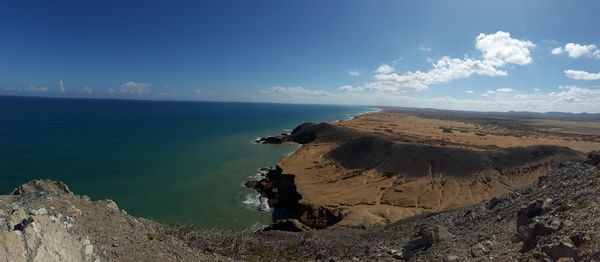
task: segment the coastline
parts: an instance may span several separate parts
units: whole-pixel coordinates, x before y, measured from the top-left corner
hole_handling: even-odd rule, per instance
[[[584,260],[595,258],[600,246],[600,236],[595,228],[590,226],[598,223],[598,185],[600,152],[589,152],[586,159],[577,151],[570,162],[564,153],[574,152],[565,147],[531,145],[519,148],[527,155],[550,153],[537,160],[539,164],[549,159],[558,166],[551,171],[543,166],[538,170],[531,166],[517,174],[505,174],[532,180],[500,195],[474,204],[445,210],[434,215],[414,215],[397,223],[350,225],[347,220],[358,209],[336,210],[339,206],[307,201],[314,199],[310,191],[328,184],[343,191],[312,191],[332,199],[337,195],[350,194],[361,198],[365,191],[351,182],[361,177],[371,184],[388,177],[377,177],[377,172],[386,172],[377,165],[372,172],[347,172],[352,165],[362,161],[361,156],[373,156],[376,151],[394,156],[397,152],[381,147],[374,151],[367,150],[371,144],[361,144],[361,154],[350,163],[332,153],[350,145],[352,141],[378,141],[398,149],[408,145],[426,148],[449,153],[462,146],[444,139],[395,143],[384,133],[374,136],[367,130],[356,132],[359,123],[370,123],[362,128],[380,128],[372,123],[375,116],[378,124],[387,124],[391,121],[410,121],[424,135],[433,130],[444,136],[471,136],[481,140],[477,151],[489,154],[514,152],[515,148],[507,144],[502,148],[489,149],[485,142],[495,143],[496,136],[510,141],[515,138],[498,136],[503,130],[492,129],[484,136],[475,135],[473,129],[464,134],[460,126],[449,126],[437,120],[397,116],[388,119],[387,111],[376,114],[365,114],[341,123],[304,124],[295,129],[296,134],[315,132],[314,141],[307,141],[291,155],[279,160],[280,169],[273,168],[272,177],[280,183],[298,187],[296,191],[302,194],[293,217],[281,220],[265,229],[256,224],[242,231],[197,229],[190,225],[170,225],[130,215],[111,200],[93,200],[83,195],[75,195],[64,183],[46,180],[35,180],[19,186],[8,195],[0,195],[0,218],[7,223],[0,223],[0,238],[2,245],[0,256],[39,257],[41,261],[53,260],[46,256],[59,256],[59,260],[74,260],[93,261],[97,259],[113,261],[130,260],[235,261],[323,261],[363,261],[382,260],[465,261],[481,259],[534,260],[572,257]],[[584,142],[598,148],[599,138],[591,140],[584,136],[567,135],[571,146],[586,149]],[[552,133],[542,138],[522,138],[534,141],[562,141],[564,135]],[[481,177],[492,187],[503,186],[494,182],[495,176]],[[430,129],[419,128],[419,121],[425,121]],[[445,174],[446,183],[451,184],[452,174]],[[438,176],[434,175],[431,180],[437,188]],[[313,231],[294,234],[279,231]],[[459,152],[473,154],[472,149]],[[332,163],[340,169],[330,170]],[[288,166],[301,163],[310,166]],[[445,146],[436,145],[441,141],[449,145]],[[536,231],[532,228],[544,228],[543,232]],[[416,187],[426,192],[428,187]],[[542,210],[541,215],[530,211]],[[424,146],[424,141],[435,145]],[[403,131],[410,131],[407,125]]]
[[[258,146],[247,143],[250,138],[266,134],[274,134],[308,120],[324,121],[346,118],[347,115],[368,110],[364,108],[340,106],[269,104],[258,103],[146,102],[103,100],[78,101],[74,100],[1,98],[4,108],[16,114],[0,116],[4,129],[0,143],[5,145],[0,152],[3,161],[0,188],[5,192],[32,179],[47,178],[65,182],[76,192],[83,192],[95,199],[112,198],[132,215],[150,218],[163,223],[192,224],[205,229],[218,228],[240,230],[250,227],[256,220],[265,225],[270,222],[270,215],[253,210],[241,203],[251,191],[240,189],[240,185],[256,168],[273,164],[294,149],[296,145],[274,146],[268,145]],[[51,133],[53,139],[46,139]]]
[[[581,160],[587,148],[598,147],[600,141],[592,142],[574,139],[568,134],[548,134],[532,139],[519,133],[509,138],[501,128],[481,125],[465,121],[454,121],[423,117],[411,114],[390,112],[379,108],[344,119],[313,125],[301,124],[288,136],[280,137],[279,143],[292,142],[303,132],[312,132],[318,134],[311,140],[298,142],[302,145],[291,154],[279,160],[273,169],[282,169],[267,179],[263,178],[264,185],[257,190],[264,197],[269,196],[270,205],[282,200],[277,192],[282,190],[273,185],[279,183],[279,176],[292,180],[285,183],[290,196],[298,196],[281,209],[286,210],[286,216],[274,216],[273,224],[265,229],[300,231],[326,228],[351,227],[369,228],[375,226],[382,226],[415,216],[472,205],[510,192],[529,184],[563,160]],[[456,169],[443,163],[448,156],[473,155],[465,158],[459,157],[449,162],[470,166],[464,177],[454,177],[453,172],[437,168],[433,170],[406,167],[385,171],[359,166],[353,167],[352,162],[360,162],[362,157],[371,157],[369,151],[353,156],[351,162],[342,160],[352,152],[364,150],[374,145],[367,144],[354,148],[350,147],[336,159],[331,154],[350,141],[370,139],[387,143],[402,150],[417,150],[412,153],[404,152],[410,156],[425,149],[434,158],[424,161],[443,166],[450,171]],[[511,165],[492,163],[498,154],[517,162]],[[435,136],[428,137],[421,125],[429,126]],[[520,151],[533,155],[544,154],[534,158],[518,156]],[[478,161],[493,161],[480,167]],[[400,175],[410,171],[415,175]],[[565,145],[579,151],[560,147]],[[392,123],[399,120],[402,125]],[[487,146],[497,144],[498,148]],[[419,127],[412,130],[409,126]],[[481,136],[482,129],[486,134]]]
[[[278,159],[273,166],[261,167],[257,169],[255,174],[247,178],[250,180],[246,180],[241,183],[241,186],[245,188],[249,188],[254,190],[254,192],[246,195],[245,199],[241,201],[243,205],[256,210],[259,212],[281,212],[279,211],[275,211],[270,205],[266,204],[265,200],[260,198],[264,198],[264,193],[256,189],[255,185],[267,177],[269,169],[274,169],[278,167],[278,163],[290,157],[302,148],[302,144],[290,140],[282,139],[275,142],[269,141],[265,141],[264,138],[288,136],[292,133],[293,129],[284,129],[280,135],[270,135],[257,137],[249,141],[252,144],[270,144],[291,143],[297,145],[294,149],[285,154],[282,158]],[[354,114],[346,118],[328,121],[325,123],[337,123],[351,120],[358,116],[380,112],[383,110],[377,107],[365,107],[369,109],[360,113]],[[269,225],[264,225],[263,228],[269,228]],[[256,228],[256,224],[251,227]],[[276,220],[272,219],[272,223]]]

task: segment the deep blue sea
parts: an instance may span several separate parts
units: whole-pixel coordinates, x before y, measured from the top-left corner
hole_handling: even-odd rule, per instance
[[[259,136],[283,133],[306,121],[320,122],[342,119],[374,109],[364,107],[313,105],[207,102],[184,102],[6,97],[0,97],[0,194],[7,193],[13,188],[32,179],[44,178],[64,181],[76,194],[87,195],[94,200],[110,198],[130,214],[153,219],[165,223],[193,224],[201,228],[224,228],[237,230],[270,223],[270,213],[257,211],[255,193],[251,190],[243,187],[242,183],[255,175],[258,168],[272,165],[298,147],[294,144],[272,145],[253,144],[249,142]]]

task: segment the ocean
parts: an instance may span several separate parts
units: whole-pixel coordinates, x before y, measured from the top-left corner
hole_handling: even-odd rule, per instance
[[[367,107],[345,106],[219,102],[188,102],[6,97],[0,97],[0,194],[6,194],[15,187],[32,179],[51,179],[63,181],[77,194],[90,196],[92,200],[111,199],[130,214],[170,224],[191,224],[204,229],[216,228],[239,230],[255,228],[270,223],[270,213],[258,211],[256,193],[241,184],[255,176],[258,168],[272,165],[299,146],[294,144],[270,145],[249,143],[257,137],[285,132],[304,122],[332,121],[375,110]]]

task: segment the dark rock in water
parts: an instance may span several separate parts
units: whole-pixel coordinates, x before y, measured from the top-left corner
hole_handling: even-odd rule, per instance
[[[284,138],[283,137],[273,136],[268,136],[266,137],[262,137],[256,140],[255,141],[255,142],[265,144],[280,144],[284,142]]]
[[[262,143],[269,144],[279,144],[283,143],[283,140],[279,137],[270,136],[263,139],[261,139]]]
[[[273,187],[277,191],[273,192],[277,201],[274,205],[275,208],[282,207],[288,207],[297,205],[298,201],[302,198],[296,190],[296,186],[294,182],[295,176],[288,174],[278,176],[275,180],[271,181]]]
[[[257,182],[254,188],[260,193],[263,194],[269,194],[273,187],[271,181],[268,179],[264,179]]]
[[[256,188],[256,187],[258,183],[258,181],[254,180],[250,181],[248,181],[244,183],[245,186],[249,188]]]
[[[585,162],[586,164],[595,165],[599,165],[600,163],[600,151],[593,151],[588,153],[588,157],[586,161]]]
[[[268,171],[265,175],[269,180],[273,180],[277,178],[275,177],[282,175],[283,171],[277,164],[276,166],[268,170]]]
[[[269,206],[274,208],[273,214],[273,218],[274,223],[280,220],[284,220],[296,217],[297,209],[299,200],[303,197],[297,192],[294,180],[296,176],[289,174],[283,174],[282,168],[277,165],[273,167],[260,169],[261,172],[265,173],[265,178],[259,181],[249,181],[245,183],[245,186],[253,188],[260,193],[261,197],[268,198],[267,202]],[[284,230],[286,224],[284,224],[271,228],[271,230]],[[284,216],[275,217],[275,214],[282,214],[285,213]],[[282,210],[288,210],[285,212],[279,212]]]

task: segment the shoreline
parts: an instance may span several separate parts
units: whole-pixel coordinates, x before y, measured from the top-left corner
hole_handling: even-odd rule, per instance
[[[271,144],[292,143],[298,146],[287,153],[281,158],[277,160],[273,166],[261,167],[257,169],[257,173],[249,178],[251,180],[247,180],[241,183],[242,187],[254,190],[253,193],[246,195],[246,198],[242,202],[243,205],[254,208],[259,212],[269,212],[273,215],[274,212],[283,212],[281,211],[277,211],[271,206],[273,205],[266,204],[264,193],[257,189],[256,185],[266,178],[270,171],[275,170],[279,167],[278,163],[290,157],[303,147],[303,144],[284,138],[276,142],[268,141],[265,139],[275,137],[287,137],[292,133],[294,129],[286,129],[279,135],[273,136],[269,135],[261,137],[256,137],[255,139],[248,141],[252,144]],[[358,116],[374,113],[378,113],[384,110],[382,108],[374,107],[367,107],[371,109],[355,114],[343,119],[340,119],[324,122],[333,124],[351,120]],[[271,225],[277,221],[277,219],[271,219]],[[264,225],[263,229],[270,227],[270,225]]]
[[[256,172],[254,175],[246,177],[249,178],[241,182],[240,186],[244,188],[248,188],[254,191],[244,196],[246,198],[241,200],[241,204],[247,208],[251,208],[258,212],[268,212],[272,214],[275,210],[269,205],[265,208],[260,206],[262,202],[264,207],[264,201],[261,201],[261,192],[252,187],[248,186],[248,183],[255,182],[259,182],[266,177],[267,172],[264,170],[275,168],[279,162],[289,157],[302,148],[302,144],[292,141],[283,141],[280,143],[291,143],[297,146],[280,158],[275,161],[274,165],[270,166],[262,167],[257,168]],[[336,123],[350,120],[358,116],[373,113],[381,112],[383,109],[376,107],[366,107],[368,110],[350,116],[346,118],[328,121],[325,123]],[[294,129],[285,128],[280,135],[271,136],[273,135],[260,136],[248,141],[252,144],[281,144],[279,143],[261,142],[261,139],[271,137],[276,137],[290,134]],[[262,225],[261,223],[263,229],[269,227],[269,225]],[[251,228],[256,228],[256,225],[252,225]],[[245,230],[250,230],[250,228],[246,228]],[[273,223],[273,219],[271,219],[271,223]]]
[[[534,140],[518,133],[511,137],[504,133],[506,128],[498,125],[483,125],[467,121],[448,120],[424,117],[403,112],[396,113],[388,109],[377,108],[344,119],[318,124],[301,124],[290,134],[279,138],[277,143],[294,142],[302,145],[291,154],[280,159],[273,168],[280,169],[279,176],[291,178],[291,187],[295,191],[286,193],[301,196],[283,209],[295,214],[272,219],[272,223],[266,230],[301,231],[334,227],[368,227],[385,225],[421,214],[432,213],[471,205],[515,190],[531,183],[562,160],[580,160],[587,149],[600,145],[599,141],[582,141],[576,136],[568,134],[539,133]],[[357,166],[352,168],[353,163],[371,155],[367,152],[352,157],[357,159],[346,163],[343,159],[347,154],[369,148],[362,146],[342,153],[339,160],[332,159],[332,152],[336,152],[337,148],[356,139],[363,140],[370,137],[403,150],[427,150],[435,157],[428,161],[438,162],[443,166],[444,161],[435,158],[438,153],[451,156],[474,155],[465,159],[459,158],[449,162],[475,165],[469,158],[490,161],[498,154],[516,155],[514,157],[502,156],[518,162],[498,169],[493,167],[482,166],[482,171],[475,171],[464,178],[457,179],[442,174],[449,171],[437,168],[432,172],[441,174],[432,177],[433,188],[424,187],[428,181],[421,178],[401,179],[393,175],[386,175],[385,171]],[[269,205],[283,200],[275,192],[281,190],[270,185],[279,183],[277,175],[263,181],[265,185],[258,192],[264,197],[269,196]],[[517,156],[519,150],[535,155],[545,151],[547,155],[529,159]],[[309,140],[296,141],[302,132],[315,133]],[[565,145],[582,151],[578,153],[574,150],[553,146],[541,147],[537,145]],[[474,183],[475,187],[470,189],[453,189]],[[414,169],[415,174],[427,174],[426,170]],[[361,176],[372,182],[362,185]],[[390,172],[404,172],[402,168]],[[399,120],[402,124],[389,124]],[[427,138],[431,131],[434,137]],[[422,130],[426,126],[430,131]],[[511,179],[502,178],[508,175]],[[500,147],[488,146],[496,144]],[[380,199],[373,200],[376,195]],[[486,180],[493,181],[490,185]]]

